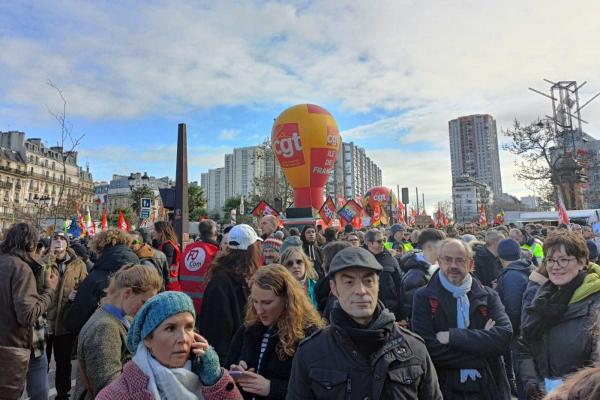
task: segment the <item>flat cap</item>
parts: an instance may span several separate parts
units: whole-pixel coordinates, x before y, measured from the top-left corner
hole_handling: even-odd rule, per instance
[[[365,249],[360,247],[349,247],[342,250],[335,255],[331,262],[328,276],[333,277],[335,273],[348,268],[354,267],[370,269],[379,273],[384,269],[375,258],[372,253]]]

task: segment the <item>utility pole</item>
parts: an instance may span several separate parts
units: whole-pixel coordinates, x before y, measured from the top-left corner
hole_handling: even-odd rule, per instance
[[[418,187],[414,188],[416,189],[416,193],[417,209],[417,215],[419,215],[420,214],[419,199]]]

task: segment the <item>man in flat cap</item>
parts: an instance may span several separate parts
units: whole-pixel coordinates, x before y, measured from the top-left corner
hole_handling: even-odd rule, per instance
[[[370,252],[362,248],[350,247],[340,251],[332,260],[329,271],[330,287],[338,302],[331,314],[331,325],[316,333],[300,344],[293,361],[287,399],[432,399],[437,400],[442,399],[436,373],[423,341],[416,335],[396,325],[394,315],[378,301],[379,275],[383,269]]]

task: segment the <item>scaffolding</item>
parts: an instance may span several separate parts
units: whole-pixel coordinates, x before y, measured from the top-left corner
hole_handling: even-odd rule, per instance
[[[581,110],[598,97],[600,92],[596,94],[580,106],[579,90],[588,83],[585,81],[579,86],[576,81],[563,81],[555,82],[544,79],[550,86],[549,94],[532,88],[530,90],[552,100],[552,116],[546,115],[547,120],[539,123],[540,128],[546,127],[551,134],[558,148],[553,157],[552,182],[556,192],[563,192],[566,209],[582,209],[586,207],[583,194],[583,190],[587,182],[587,175],[584,167],[586,163],[583,152],[577,148],[576,136],[583,136],[582,123],[589,123],[581,118]]]

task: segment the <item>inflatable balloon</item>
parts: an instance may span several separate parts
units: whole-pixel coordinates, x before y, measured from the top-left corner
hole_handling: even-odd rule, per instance
[[[398,204],[397,198],[393,190],[382,186],[370,188],[364,196],[362,205],[364,211],[371,219],[371,226],[389,225],[393,210],[397,208]]]
[[[301,104],[289,108],[282,112],[275,121],[272,130],[272,147],[279,163],[288,181],[294,190],[294,207],[312,207],[318,210],[325,202],[324,189],[336,159],[341,140],[335,119],[329,112],[320,106],[309,104]]]

